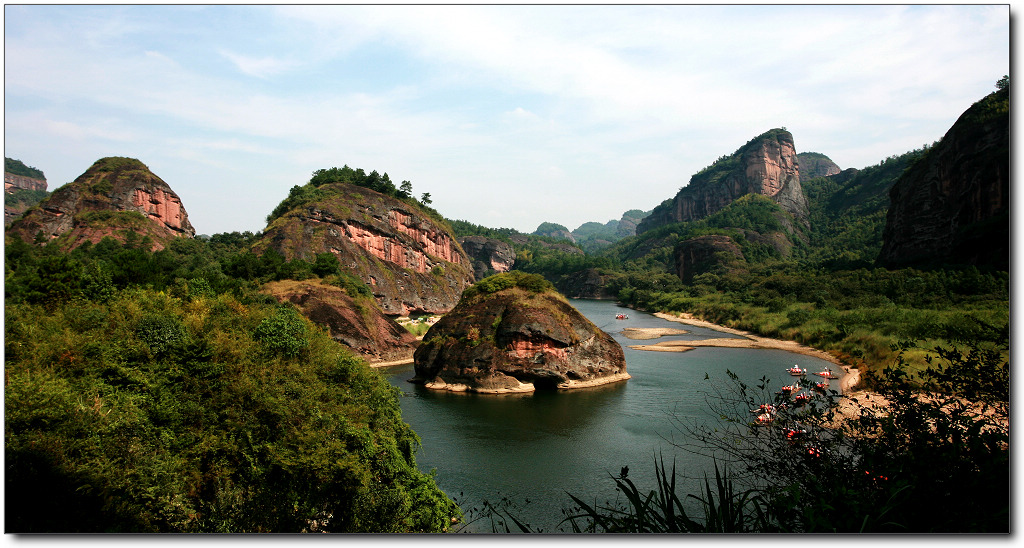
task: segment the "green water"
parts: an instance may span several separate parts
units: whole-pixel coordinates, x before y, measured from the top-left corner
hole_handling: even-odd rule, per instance
[[[406,381],[413,376],[413,365],[393,367],[383,371],[405,396],[400,400],[404,418],[422,438],[423,447],[415,454],[421,470],[436,469],[438,485],[468,512],[486,500],[496,504],[504,498],[514,503],[516,515],[543,532],[558,532],[563,508],[571,507],[569,492],[592,504],[615,500],[616,493],[610,475],[618,475],[623,466],[629,466],[629,476],[643,489],[654,489],[654,457],[662,454],[669,466],[675,458],[685,492],[696,492],[706,470],[713,470],[710,460],[675,447],[689,440],[680,424],[710,420],[707,402],[710,392],[728,385],[726,369],[752,384],[766,375],[779,387],[792,381],[785,369],[797,363],[811,372],[824,368],[829,362],[783,351],[727,348],[698,348],[684,353],[631,350],[628,345],[674,340],[732,337],[722,332],[674,323],[604,301],[572,300],[573,306],[622,344],[631,378],[625,382],[568,392],[538,392],[526,395],[483,395],[432,391]],[[685,329],[691,333],[648,341],[632,341],[619,333],[624,328],[671,327]],[[474,532],[491,532],[490,521],[478,521],[467,529]],[[614,320],[619,312],[629,314],[628,320]],[[838,380],[831,380],[832,388],[838,388]]]

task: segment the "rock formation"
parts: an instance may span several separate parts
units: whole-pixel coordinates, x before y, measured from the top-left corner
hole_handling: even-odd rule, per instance
[[[840,167],[824,154],[812,152],[805,152],[797,154],[800,181],[803,182],[813,178],[822,177],[826,177],[840,173]]]
[[[576,241],[574,234],[566,227],[557,223],[543,222],[538,227],[532,234],[535,235],[548,237],[556,239],[565,239],[575,243]]]
[[[318,325],[327,327],[333,339],[347,346],[371,363],[404,360],[411,360],[418,341],[411,333],[383,313],[374,300],[354,298],[338,287],[325,284],[317,280],[294,281],[284,280],[263,285],[262,291],[274,297],[280,302],[290,302],[296,305],[302,314]]]
[[[610,300],[618,297],[605,287],[610,276],[604,275],[596,268],[589,268],[565,275],[558,285],[561,291],[567,296],[572,298],[601,299]]]
[[[686,240],[677,245],[675,252],[675,256],[678,275],[683,282],[688,284],[692,283],[695,276],[719,269],[732,269],[745,262],[741,249],[729,236],[719,235],[705,235]]]
[[[195,233],[179,197],[165,182],[150,171],[148,167],[137,159],[120,157],[107,157],[99,160],[74,181],[57,189],[36,207],[27,211],[23,217],[13,222],[9,230],[30,243],[39,235],[46,241],[60,238],[60,246],[70,250],[87,241],[97,243],[108,235],[124,243],[129,233],[151,237],[153,251],[162,249],[175,237],[194,237]]]
[[[40,177],[35,177],[17,174],[5,171],[5,188],[4,221],[5,226],[20,216],[31,207],[39,203],[45,196],[47,188],[47,182],[40,172]],[[12,161],[7,158],[8,164]]]
[[[1009,137],[1009,88],[1005,87],[975,103],[958,119],[938,144],[905,171],[890,191],[890,200],[879,263],[888,266],[925,265],[941,263],[991,266],[1004,270],[1009,270],[1010,198]]]
[[[451,233],[415,206],[366,188],[344,183],[330,183],[317,188],[321,199],[297,205],[272,221],[255,247],[258,254],[272,247],[289,260],[297,258],[312,260],[317,253],[331,252],[337,256],[342,269],[367,282],[385,314],[406,315],[412,313],[446,313],[457,303],[463,289],[473,282],[470,260]]]
[[[721,209],[741,196],[752,193],[768,196],[806,227],[808,213],[806,200],[800,185],[800,171],[792,135],[784,129],[774,129],[753,139],[730,156],[721,158],[709,167],[692,176],[688,185],[680,190],[674,198],[659,205],[637,227],[638,234],[666,224],[702,219]]]
[[[16,189],[43,191],[47,191],[47,181],[43,178],[36,178],[13,174],[9,172],[5,172],[5,192],[10,192]]]
[[[496,273],[506,272],[510,270],[514,264],[516,256],[516,252],[510,244],[499,240],[482,236],[468,236],[457,239],[471,261],[475,279],[479,280]]]
[[[604,384],[628,379],[623,351],[613,338],[584,317],[538,275],[511,272],[486,278],[468,290],[456,308],[431,327],[415,354],[415,376],[411,381],[433,389],[487,393],[528,392],[537,389],[566,389]]]

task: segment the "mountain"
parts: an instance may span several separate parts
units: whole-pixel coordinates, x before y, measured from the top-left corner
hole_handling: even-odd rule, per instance
[[[803,183],[808,180],[819,177],[828,177],[839,173],[842,171],[839,166],[832,161],[829,157],[823,154],[815,152],[804,152],[797,154],[800,182]]]
[[[574,230],[570,231],[563,225],[547,222],[541,224],[533,234],[546,237],[569,240],[576,244],[585,251],[592,253],[606,248],[622,239],[636,234],[636,228],[639,222],[650,213],[638,209],[634,209],[624,212],[620,220],[610,220],[603,224],[595,221],[585,222]]]
[[[180,199],[167,183],[151,172],[147,166],[137,159],[121,157],[107,157],[97,161],[74,181],[57,189],[48,197],[11,224],[9,231],[32,243],[38,236],[44,242],[54,240],[64,249],[72,249],[86,242],[97,243],[108,235],[121,242],[149,238],[149,248],[156,250],[163,249],[170,240],[179,237],[193,238],[195,233]]]
[[[936,146],[906,170],[890,191],[891,206],[887,215],[879,263],[888,266],[927,266],[941,263],[989,266],[1002,270],[1009,270],[1010,201],[1009,136],[1009,88],[1007,84],[974,104],[961,115]]]
[[[33,167],[27,166],[19,160],[5,157],[5,168],[4,225],[8,225],[31,207],[37,204],[48,195],[46,178],[43,172]]]
[[[749,141],[730,156],[724,156],[711,165],[692,176],[687,186],[683,187],[674,198],[661,203],[637,226],[637,235],[667,224],[704,219],[745,194],[759,194],[769,197],[805,226],[807,221],[807,204],[800,185],[799,166],[792,134],[784,129],[773,129]]]
[[[286,200],[276,208],[261,238],[254,246],[254,251],[261,254],[272,248],[289,260],[297,258],[313,260],[317,254],[329,252],[339,259],[342,270],[354,275],[368,285],[385,313],[391,315],[447,313],[456,304],[464,288],[473,282],[472,263],[450,230],[418,205],[356,184],[330,182],[294,187]]]

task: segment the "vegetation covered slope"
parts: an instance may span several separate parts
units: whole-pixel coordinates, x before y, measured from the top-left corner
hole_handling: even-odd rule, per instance
[[[355,296],[367,292],[362,283],[340,274],[326,262],[287,261],[271,252],[259,258],[243,250],[254,235],[225,234],[205,240],[179,239],[157,252],[108,239],[67,252],[53,245],[35,247],[9,235],[5,247],[5,389],[6,531],[13,532],[296,532],[300,531],[365,532],[443,531],[459,510],[414,463],[418,438],[401,419],[396,392],[381,375],[287,305],[257,291],[265,280],[321,276]]]

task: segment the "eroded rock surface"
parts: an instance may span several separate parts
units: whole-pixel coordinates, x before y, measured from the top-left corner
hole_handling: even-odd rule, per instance
[[[411,359],[418,341],[411,333],[381,311],[376,304],[368,299],[362,300],[352,298],[343,289],[314,280],[299,281],[286,280],[264,284],[262,291],[273,296],[280,302],[290,302],[296,305],[302,314],[315,323],[327,327],[333,339],[347,346],[370,362],[387,362]]]
[[[496,239],[479,236],[466,236],[458,239],[460,244],[472,262],[475,279],[480,280],[492,274],[510,271],[515,262],[516,253],[510,244]]]
[[[689,184],[681,189],[674,198],[661,204],[638,224],[637,234],[668,224],[702,219],[720,210],[743,195],[754,193],[769,197],[806,227],[808,215],[807,203],[800,184],[800,170],[792,135],[787,130],[775,129],[753,139],[730,156],[723,158],[691,177]]]
[[[313,260],[318,253],[330,252],[337,256],[342,268],[367,283],[385,313],[391,315],[407,315],[411,313],[446,313],[457,303],[463,289],[473,282],[470,260],[452,234],[414,206],[366,188],[342,183],[332,183],[319,187],[326,197],[315,202],[303,204],[278,217],[268,226],[255,250],[259,253],[273,247],[289,260],[297,258]]]
[[[629,378],[622,349],[613,338],[584,317],[554,290],[535,292],[513,286],[490,294],[479,294],[463,299],[458,306],[431,327],[415,354],[416,375],[412,381],[435,389],[486,393],[525,392],[541,389],[567,389],[616,382]]]
[[[906,170],[890,191],[891,206],[888,211],[879,262],[892,267],[946,263],[991,266],[1004,270],[1009,270],[1010,231],[1009,88],[993,93],[970,107],[949,130],[940,142]]]
[[[45,242],[60,238],[61,247],[71,249],[87,241],[97,243],[108,235],[124,243],[128,233],[151,237],[153,251],[163,249],[170,240],[177,237],[194,237],[195,233],[179,197],[164,181],[150,171],[148,167],[135,158],[108,157],[99,160],[74,181],[57,189],[36,207],[27,211],[23,217],[13,222],[9,229],[30,243],[40,234]]]

